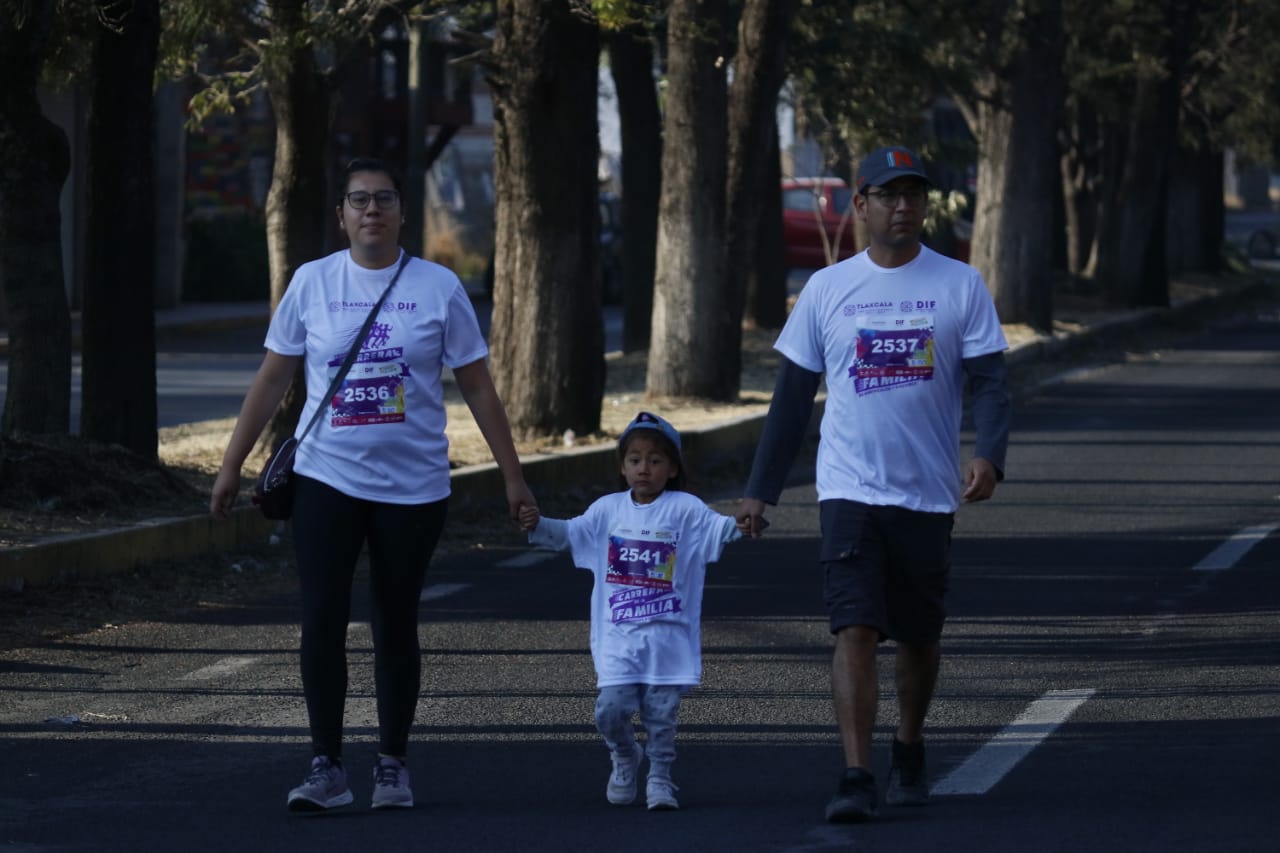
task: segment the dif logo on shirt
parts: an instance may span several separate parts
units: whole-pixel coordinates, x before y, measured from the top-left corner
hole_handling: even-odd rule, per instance
[[[937,305],[937,300],[903,300],[899,306],[899,310],[904,313],[909,313],[913,311],[931,311],[936,309]]]

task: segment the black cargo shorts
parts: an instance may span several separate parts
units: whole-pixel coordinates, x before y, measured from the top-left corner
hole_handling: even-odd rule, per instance
[[[826,500],[819,502],[822,539],[820,560],[824,573],[824,592],[832,634],[853,625],[874,627],[882,637],[908,643],[931,643],[939,640],[945,618],[944,600],[949,584],[949,556],[954,514],[916,511],[893,506],[872,505],[846,500]]]

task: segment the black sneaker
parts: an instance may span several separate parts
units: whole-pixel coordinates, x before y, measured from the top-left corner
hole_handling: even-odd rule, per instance
[[[926,804],[929,798],[925,767],[925,743],[905,744],[895,738],[892,745],[892,764],[889,774],[885,800],[887,804],[895,806],[920,806]]]
[[[875,816],[878,810],[878,802],[877,791],[873,775],[866,770],[859,768],[847,768],[842,777],[836,792],[830,800],[826,809],[826,820],[830,822],[860,822],[868,820]]]

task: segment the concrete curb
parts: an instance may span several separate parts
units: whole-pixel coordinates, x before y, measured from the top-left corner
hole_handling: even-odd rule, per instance
[[[131,526],[82,535],[76,534],[0,549],[0,589],[20,590],[27,584],[48,584],[76,577],[102,576],[157,562],[262,545],[277,525],[262,518],[253,506],[237,508],[228,520],[218,521],[206,516],[150,520]],[[1006,357],[1011,367],[1088,350],[1142,329],[1183,323],[1196,315],[1275,291],[1265,280],[1194,299],[1167,309],[1142,309],[1069,336],[1044,336],[1012,348]],[[686,454],[696,476],[736,466],[746,471],[763,428],[764,415],[753,415],[701,430],[681,432]],[[550,493],[580,487],[585,483],[607,483],[617,474],[613,445],[599,445],[522,458],[526,477],[538,492]],[[452,475],[454,499],[465,503],[504,500],[505,490],[495,463],[457,468]],[[809,429],[817,430],[823,403],[819,401]]]
[[[128,526],[84,534],[62,535],[38,542],[0,549],[0,588],[19,591],[27,585],[44,585],[72,579],[109,575],[166,560],[175,560],[235,549],[249,542],[264,543],[276,524],[264,519],[255,507],[242,507],[233,511],[227,520],[217,520],[207,515],[187,517],[153,519]]]

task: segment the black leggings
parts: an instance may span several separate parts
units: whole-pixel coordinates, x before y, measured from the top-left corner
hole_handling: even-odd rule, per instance
[[[442,530],[447,512],[447,500],[414,505],[380,503],[350,497],[318,481],[298,475],[293,521],[293,536],[300,581],[302,609],[301,672],[314,753],[341,760],[344,708],[348,684],[346,645],[354,571],[363,546],[369,544],[371,612],[380,753],[404,757],[419,695],[421,675],[418,617],[421,592],[428,564]]]

